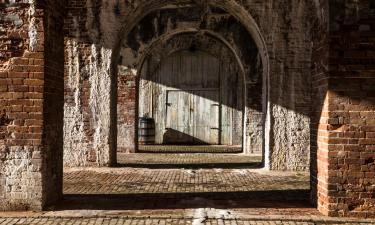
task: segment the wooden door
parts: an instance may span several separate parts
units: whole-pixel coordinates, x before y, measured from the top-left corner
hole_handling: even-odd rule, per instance
[[[212,91],[200,90],[191,90],[190,92],[178,91],[167,91],[167,97],[166,131],[164,135],[164,143],[183,144],[219,144],[220,131],[219,110],[220,107],[219,102],[219,91],[217,90]]]
[[[219,91],[215,90],[210,91],[202,90],[194,91],[192,96],[193,100],[192,114],[193,122],[192,124],[193,136],[199,139],[203,143],[219,145],[220,141],[219,139],[220,135],[220,126],[219,113],[220,109],[219,98]]]
[[[140,116],[148,115],[155,119],[156,135],[155,139],[157,144],[195,144],[204,143],[209,144],[240,145],[242,142],[242,137],[243,81],[238,75],[237,71],[229,64],[223,64],[222,60],[202,51],[191,52],[187,51],[179,51],[166,58],[156,66],[149,66],[146,68],[155,68],[156,70],[145,71],[141,80],[140,93]]]
[[[193,137],[191,124],[192,124],[190,112],[191,108],[190,97],[189,93],[181,91],[167,91],[166,116],[166,120],[165,122],[166,126],[166,130],[163,138],[163,142],[167,144],[174,144],[193,143]]]

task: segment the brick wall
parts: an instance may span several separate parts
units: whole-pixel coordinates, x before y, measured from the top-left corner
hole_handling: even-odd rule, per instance
[[[61,189],[61,176],[57,172],[59,163],[53,162],[52,154],[57,160],[62,148],[58,142],[51,138],[51,129],[61,129],[62,118],[51,114],[52,110],[61,110],[62,105],[58,105],[58,99],[54,94],[62,84],[53,80],[51,69],[59,70],[61,75],[61,62],[52,63],[54,55],[53,50],[44,51],[46,45],[54,40],[46,41],[55,30],[56,21],[51,21],[51,13],[55,11],[57,7],[45,14],[45,2],[29,3],[23,3],[26,1],[17,1],[13,3],[1,3],[1,26],[5,28],[0,35],[0,109],[1,113],[0,126],[0,176],[0,210],[37,209],[43,208],[48,200],[56,199]],[[56,151],[51,154],[50,150],[52,145]],[[57,139],[61,139],[61,135],[56,131]],[[64,47],[60,45],[60,51]],[[46,60],[46,56],[52,57]],[[47,25],[46,21],[50,21]]]
[[[371,1],[330,1],[329,49],[328,70],[328,81],[323,81],[328,85],[319,126],[318,149],[318,190],[319,196],[318,208],[322,213],[333,216],[344,216],[375,217],[375,211],[375,184],[375,141],[373,133],[375,129],[375,63],[374,59],[375,49],[375,4]]]
[[[324,141],[327,136],[326,125],[325,121],[328,113],[327,114],[326,96],[328,88],[328,60],[329,56],[328,27],[328,1],[321,0],[319,7],[319,15],[315,20],[313,24],[313,35],[312,39],[313,41],[312,64],[312,93],[311,116],[311,134],[310,138],[311,148],[311,159],[310,163],[311,181],[311,200],[313,204],[317,206],[319,201],[324,201],[327,197],[324,186],[327,178],[326,161],[328,155],[321,149],[325,149],[326,146]],[[318,174],[319,176],[319,187],[318,184]]]
[[[41,177],[42,157],[43,111],[43,77],[44,65],[43,43],[39,41],[43,36],[43,13],[33,5],[18,1],[13,4],[1,4],[1,25],[6,28],[1,35],[1,49],[0,108],[2,120],[0,126],[0,168],[2,172],[0,176],[0,210],[8,209],[41,208],[42,204],[42,181]]]

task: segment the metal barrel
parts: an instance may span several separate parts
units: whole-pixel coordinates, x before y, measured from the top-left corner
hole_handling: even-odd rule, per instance
[[[138,128],[139,144],[144,145],[150,145],[155,144],[155,120],[152,118],[141,117],[140,119],[139,117],[139,126]]]

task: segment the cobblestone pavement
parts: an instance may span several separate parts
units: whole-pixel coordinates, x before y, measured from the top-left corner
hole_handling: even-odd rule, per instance
[[[122,166],[138,167],[161,168],[180,168],[184,167],[195,168],[213,168],[217,167],[221,168],[254,167],[259,167],[261,164],[262,158],[261,156],[253,155],[251,156],[239,154],[208,154],[204,153],[186,154],[153,154],[145,153],[125,154],[121,153],[117,155],[118,163]]]

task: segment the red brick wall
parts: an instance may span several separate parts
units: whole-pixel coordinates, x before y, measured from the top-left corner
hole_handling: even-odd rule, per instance
[[[375,126],[375,5],[369,1],[352,2],[332,1],[330,7],[329,66],[328,92],[325,100],[319,127],[318,147],[318,185],[319,209],[322,213],[333,216],[344,216],[375,217],[375,140],[374,136]]]
[[[117,123],[127,127],[129,127],[126,134],[121,134],[116,138],[123,138],[127,140],[117,140],[121,143],[126,143],[126,145],[117,145],[117,152],[127,152],[125,153],[135,152],[134,144],[136,136],[135,133],[134,125],[137,121],[136,117],[137,113],[137,92],[136,87],[137,82],[137,77],[130,73],[124,72],[118,72],[117,99]]]
[[[0,39],[0,163],[0,210],[35,209],[41,209],[50,201],[58,199],[61,195],[61,176],[62,172],[61,161],[62,145],[60,141],[62,137],[62,91],[62,71],[61,52],[63,45],[59,41],[61,34],[58,24],[62,21],[62,14],[56,14],[58,8],[61,13],[61,1],[48,1],[49,8],[45,10],[46,2],[39,1],[34,5],[16,1],[16,3],[5,3],[1,5],[2,20],[0,25],[5,25],[6,32],[1,34]]]
[[[324,159],[325,155],[321,150],[326,146],[322,146],[322,142],[321,139],[326,137],[326,130],[324,121],[320,120],[325,118],[327,113],[324,104],[328,87],[328,60],[329,54],[328,31],[327,22],[328,2],[321,0],[318,18],[315,20],[312,33],[313,35],[312,68],[312,92],[311,125],[311,134],[310,138],[311,152],[310,162],[311,182],[311,199],[313,204],[317,205],[318,201],[326,198],[322,184],[326,178],[323,174],[322,168],[326,168]],[[319,187],[318,184],[318,175],[319,177]]]
[[[2,172],[0,176],[0,210],[9,209],[42,208],[42,181],[40,176],[42,164],[42,157],[43,115],[44,69],[43,41],[39,41],[43,39],[43,11],[37,10],[34,15],[34,23],[32,26],[37,29],[37,44],[31,44],[29,36],[30,26],[29,12],[31,5],[17,2],[13,4],[1,4],[2,19],[1,24],[5,26],[6,32],[1,34],[0,43],[0,110],[1,114],[0,129],[0,168]],[[16,168],[23,163],[29,163],[28,167]],[[33,185],[28,185],[28,180],[33,180]]]

